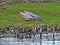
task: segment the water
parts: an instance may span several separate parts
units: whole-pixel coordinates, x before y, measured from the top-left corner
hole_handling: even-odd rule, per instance
[[[7,38],[0,38],[0,45],[40,45],[40,35],[38,34],[39,35],[35,35],[35,38],[33,43],[33,38],[29,39],[24,39],[12,38],[13,37]],[[55,39],[54,44],[53,43],[52,39],[53,40],[52,34],[53,33],[48,34],[48,39],[49,37],[50,41],[47,40],[47,35],[46,34],[43,34],[42,37],[42,45],[54,45],[60,45],[60,39],[59,41],[60,37],[60,33],[56,34],[55,35]]]
[[[7,39],[1,39],[5,41],[2,41],[0,40],[1,42],[0,42],[0,45],[40,45],[40,43],[39,42],[18,42],[18,41],[16,41],[14,38],[11,38],[9,39],[7,38]],[[42,45],[53,45],[52,41],[49,41],[49,42],[48,41],[42,41]],[[60,44],[60,42],[57,41],[55,41],[55,45],[59,45]],[[6,41],[5,40],[6,40]]]
[[[13,38],[0,38],[0,45],[39,45],[38,41],[37,43],[35,42],[30,41],[26,41],[25,38],[23,42],[21,40],[21,42],[17,40],[19,39]]]

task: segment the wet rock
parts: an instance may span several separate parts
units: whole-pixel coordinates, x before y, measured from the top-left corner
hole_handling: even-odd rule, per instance
[[[47,25],[43,25],[42,28],[43,31],[47,31]]]
[[[0,35],[0,38],[3,38],[4,36],[5,35]]]
[[[0,37],[3,37],[2,35],[4,35],[4,37],[8,37],[12,36],[10,37],[16,37],[20,38],[20,36],[25,36],[30,35],[27,37],[31,38],[31,35],[34,34],[40,34],[40,30],[41,31],[44,33],[45,31],[45,33],[49,32],[53,32],[53,26],[54,26],[55,30],[55,31],[59,32],[60,30],[60,25],[43,25],[42,26],[38,25],[35,25],[30,27],[26,26],[11,26],[0,28]],[[40,29],[41,28],[43,29]]]

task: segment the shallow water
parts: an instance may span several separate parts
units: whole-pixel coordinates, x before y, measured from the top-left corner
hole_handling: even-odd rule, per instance
[[[38,42],[0,42],[0,45],[40,45],[40,43]],[[42,41],[42,45],[53,45],[51,40],[50,42],[49,40],[48,44],[47,41]],[[60,45],[60,42],[56,41],[54,45]]]
[[[33,38],[29,39],[21,39],[15,38],[9,37],[11,38],[0,38],[0,45],[40,45],[40,35],[38,34],[39,35],[35,35],[35,38],[33,43]],[[54,45],[60,45],[60,40],[58,42],[58,38],[59,40],[60,38],[60,33],[56,34],[55,35],[55,39],[54,44],[53,43],[52,39],[53,40],[52,34],[51,32],[49,35],[48,33],[48,36],[50,40],[49,42],[47,39],[47,35],[45,34],[42,35],[42,45]]]

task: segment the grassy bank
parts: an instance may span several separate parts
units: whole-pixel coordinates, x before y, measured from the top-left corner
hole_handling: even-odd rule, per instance
[[[2,7],[0,7],[0,28],[2,26],[14,25],[12,26],[19,25],[26,25],[39,24],[60,24],[60,3],[53,2],[51,3],[37,3],[23,4],[19,4],[7,5],[3,6],[7,8],[6,9],[5,11],[3,10],[1,10]],[[28,10],[36,14],[37,14],[42,17],[42,21],[36,21],[30,22],[32,21],[27,22],[21,19],[19,15],[19,12],[24,10]]]

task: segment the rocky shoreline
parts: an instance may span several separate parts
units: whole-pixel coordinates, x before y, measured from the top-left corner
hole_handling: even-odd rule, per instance
[[[60,30],[60,25],[34,25],[32,26],[11,26],[0,28],[0,38],[7,37],[14,37],[21,38],[19,37],[23,38],[23,35],[25,35],[27,39],[28,37],[31,38],[31,35],[43,33],[56,32],[58,33]]]

